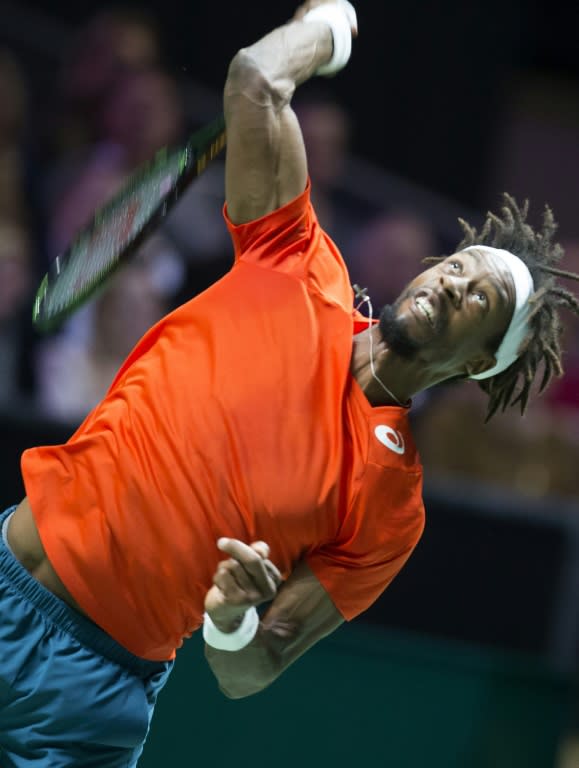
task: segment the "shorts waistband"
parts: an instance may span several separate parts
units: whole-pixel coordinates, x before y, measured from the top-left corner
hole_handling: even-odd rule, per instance
[[[0,536],[0,574],[33,605],[56,625],[85,646],[137,676],[144,679],[155,673],[166,670],[169,662],[157,662],[137,657],[121,645],[99,627],[69,606],[32,577],[14,556]],[[0,527],[8,516],[15,511],[16,506],[12,506],[0,514]]]

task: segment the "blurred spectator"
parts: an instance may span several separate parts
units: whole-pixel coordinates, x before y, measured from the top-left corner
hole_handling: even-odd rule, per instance
[[[43,197],[49,202],[60,197],[65,189],[75,182],[77,173],[83,168],[94,145],[103,139],[103,109],[119,78],[129,72],[158,67],[161,59],[160,42],[155,21],[143,9],[112,7],[93,16],[74,36],[70,48],[65,54],[62,62],[58,86],[44,120],[49,125],[47,145],[44,149],[44,156],[51,158],[50,166],[45,175]]]
[[[64,95],[69,108],[64,133],[69,146],[47,188],[48,252],[52,258],[65,249],[82,227],[90,221],[96,210],[120,189],[135,169],[152,158],[160,148],[177,144],[185,137],[185,114],[183,100],[175,79],[159,68],[160,54],[158,36],[149,19],[139,13],[114,11],[98,15],[81,32],[71,59],[78,65],[74,71],[65,68]],[[74,315],[58,336],[42,343],[38,356],[39,402],[49,415],[75,420],[83,416],[106,391],[115,371],[140,336],[178,300],[216,280],[231,264],[231,245],[221,214],[224,195],[223,170],[214,163],[199,181],[191,187],[139,253],[140,268],[135,263],[114,278],[106,293]],[[183,286],[186,270],[189,276],[185,293]],[[75,370],[74,382],[65,372]],[[158,281],[171,284],[159,290]]]
[[[160,226],[160,231],[173,245],[182,257],[186,271],[186,278],[177,301],[184,301],[210,286],[231,268],[233,261],[231,242],[222,213],[225,196],[223,163],[215,159],[200,177],[184,191],[180,200]]]
[[[35,254],[31,232],[31,217],[27,199],[25,145],[28,128],[28,97],[27,88],[19,64],[10,52],[0,49],[0,406],[5,408],[31,394],[33,383],[30,373],[32,366],[30,358],[30,295],[33,288]]]
[[[345,170],[350,138],[350,123],[348,114],[337,102],[310,99],[296,105],[296,110],[302,130],[308,158],[308,168],[312,181],[312,199],[322,226],[330,231],[338,226],[331,198],[337,184]]]
[[[104,102],[100,120],[102,128],[100,141],[94,144],[81,167],[77,170],[76,177],[54,202],[49,235],[51,256],[55,256],[66,247],[79,229],[89,222],[96,209],[119,190],[132,171],[142,163],[152,158],[157,150],[164,146],[175,144],[183,132],[183,112],[175,82],[166,74],[157,70],[144,70],[125,74],[117,80]]]
[[[425,466],[431,475],[463,477],[480,483],[502,488],[528,497],[559,496],[577,497],[577,467],[579,459],[579,435],[577,418],[570,420],[568,412],[555,411],[550,407],[547,396],[533,398],[526,415],[522,417],[516,407],[495,415],[490,422],[484,424],[488,397],[473,383],[438,388],[438,396],[432,399],[416,424],[416,439]]]
[[[26,367],[24,337],[25,328],[21,314],[26,311],[26,317],[30,316],[28,305],[31,291],[30,246],[27,234],[22,225],[3,219],[0,223],[0,407],[9,407],[23,395],[23,372]]]
[[[137,257],[117,273],[100,296],[92,304],[91,321],[84,336],[61,334],[45,341],[39,348],[38,369],[39,404],[45,415],[65,421],[78,422],[102,399],[124,359],[140,337],[168,311],[182,278],[181,266],[158,234],[150,238]]]
[[[436,236],[430,224],[418,215],[410,212],[393,210],[379,215],[363,226],[353,240],[347,256],[348,265],[352,281],[367,289],[373,303],[375,314],[385,304],[393,302],[402,290],[424,267],[423,260],[427,257],[439,254],[439,247]]]
[[[321,224],[347,257],[351,243],[361,225],[371,215],[367,205],[352,197],[348,190],[347,170],[350,149],[351,125],[348,112],[336,101],[314,84],[304,90],[296,100],[295,109],[302,131],[308,159],[308,169],[312,184],[312,201]]]
[[[565,368],[565,375],[554,383],[550,389],[547,398],[548,405],[564,418],[568,418],[579,435],[579,324],[575,318],[564,317],[565,333],[563,341],[565,354],[564,360]],[[565,269],[579,274],[579,240],[563,242],[565,252],[564,265]],[[577,290],[575,282],[561,279],[562,284],[567,283],[566,287],[573,291]]]
[[[26,87],[19,66],[11,54],[4,50],[0,50],[0,218],[25,225],[28,221],[28,217],[25,194],[23,147],[27,124],[27,96]]]
[[[68,322],[59,337],[46,341],[40,345],[37,368],[39,401],[45,412],[52,416],[74,420],[80,418],[104,395],[116,370],[141,335],[169,309],[182,281],[184,270],[179,252],[166,237],[159,233],[147,241],[135,262],[115,276],[107,290],[97,301],[90,302]],[[183,112],[175,82],[166,74],[154,68],[124,73],[118,77],[104,102],[101,116],[102,138],[92,148],[74,181],[55,203],[50,229],[49,249],[53,257],[62,251],[102,204],[121,188],[132,172],[162,147],[175,144],[183,134]]]
[[[60,109],[51,111],[59,122],[55,128],[57,161],[47,176],[44,196],[50,222],[50,256],[54,255],[67,245],[79,225],[94,213],[94,207],[115,191],[128,172],[142,161],[149,160],[158,148],[183,136],[185,127],[184,102],[175,82],[161,76],[159,70],[164,57],[156,21],[144,9],[112,7],[95,15],[79,30],[63,62],[59,95]],[[206,286],[219,277],[231,263],[230,241],[221,215],[224,193],[223,169],[219,163],[213,163],[197,182],[186,191],[178,205],[162,225],[166,237],[187,262],[189,277],[186,291]],[[217,115],[221,104],[219,96],[209,105],[208,91],[189,82],[183,90],[189,97],[187,111],[197,126]]]
[[[159,66],[161,58],[159,35],[154,20],[143,9],[113,7],[99,13],[90,19],[74,37],[72,45],[63,60],[58,98],[60,105],[58,139],[62,148],[67,152],[76,147],[89,145],[100,138],[99,123],[103,103],[108,97],[118,77],[124,73]]]
[[[343,252],[353,282],[368,288],[376,312],[384,304],[394,299],[402,287],[420,271],[422,258],[438,253],[440,246],[434,230],[426,220],[410,210],[389,209],[389,200],[376,201],[374,205],[352,193],[350,149],[352,127],[349,113],[327,93],[314,84],[296,102],[295,109],[302,129],[308,160],[308,168],[312,184],[312,200],[321,223]]]

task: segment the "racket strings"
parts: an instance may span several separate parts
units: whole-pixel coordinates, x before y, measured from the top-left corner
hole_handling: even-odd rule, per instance
[[[123,189],[97,211],[91,224],[84,229],[68,249],[54,260],[38,289],[33,308],[33,321],[39,329],[48,330],[57,326],[81,305],[132,255],[154,226],[166,215],[185,187],[205,169],[209,162],[221,152],[226,142],[224,118],[222,114],[218,119],[196,133],[185,146],[179,149],[165,149],[160,151],[152,162],[132,175]]]

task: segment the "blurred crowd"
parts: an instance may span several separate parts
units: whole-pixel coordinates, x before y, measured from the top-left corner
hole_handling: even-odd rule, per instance
[[[142,12],[112,9],[100,12],[77,30],[62,60],[41,128],[33,124],[39,113],[30,102],[31,85],[16,51],[0,50],[0,410],[19,407],[75,425],[104,394],[120,364],[141,335],[172,307],[203,290],[231,266],[231,249],[221,210],[224,196],[222,163],[213,163],[140,250],[137,258],[119,273],[106,290],[51,336],[39,337],[31,328],[30,309],[36,285],[53,257],[64,250],[95,210],[121,187],[132,171],[166,145],[175,145],[212,115],[213,105],[192,100],[183,83],[165,66],[163,46],[154,20]],[[418,399],[414,416],[420,449],[429,473],[462,474],[484,482],[494,482],[531,495],[577,493],[576,467],[579,447],[579,327],[569,326],[566,338],[566,376],[532,407],[526,419],[508,413],[483,426],[485,403],[476,386],[446,386]],[[353,282],[368,288],[376,313],[420,270],[425,256],[452,252],[454,244],[436,220],[425,215],[422,209],[392,197],[358,198],[350,188],[351,116],[331,95],[317,84],[298,95],[295,106],[305,137],[315,206],[320,220],[345,255]],[[579,271],[579,242],[569,241],[567,268]]]

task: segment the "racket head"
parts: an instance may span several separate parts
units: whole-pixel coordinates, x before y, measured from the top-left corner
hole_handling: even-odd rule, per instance
[[[179,149],[162,149],[152,161],[134,172],[120,191],[108,202],[96,212],[90,224],[81,230],[68,248],[53,261],[38,287],[33,306],[33,326],[42,332],[54,331],[72,314],[98,292],[121,265],[130,259],[149,234],[167,214],[193,179],[199,176],[224,147],[226,142],[224,117],[222,115],[196,133]]]

